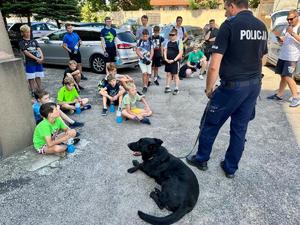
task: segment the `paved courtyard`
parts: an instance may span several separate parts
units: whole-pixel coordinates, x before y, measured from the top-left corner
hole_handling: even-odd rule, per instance
[[[204,93],[205,81],[197,78],[186,79],[180,83],[180,92],[178,96],[163,93],[164,75],[160,86],[151,86],[146,96],[154,113],[151,119],[152,125],[148,126],[125,120],[122,124],[115,123],[115,114],[110,114],[106,117],[101,116],[101,101],[96,90],[97,82],[104,76],[85,72],[89,79],[81,84],[87,88],[80,93],[84,97],[89,97],[93,106],[91,110],[71,117],[86,123],[80,130],[82,139],[75,152],[62,159],[52,156],[41,156],[36,154],[30,146],[19,153],[0,162],[0,225],[25,225],[29,224],[50,225],[81,224],[94,225],[139,225],[146,224],[137,216],[137,209],[153,215],[161,216],[170,214],[165,210],[161,211],[149,197],[151,190],[157,186],[154,181],[140,172],[129,174],[125,171],[130,167],[133,157],[126,144],[145,136],[161,138],[164,142],[163,144],[173,155],[182,156],[191,150],[198,132],[199,122],[207,101]],[[270,224],[275,225],[300,224],[300,162],[298,141],[300,137],[299,109],[290,109],[287,102],[277,103],[264,99],[278,86],[278,79],[270,68],[264,68],[265,75],[261,97],[257,104],[256,119],[249,124],[245,151],[235,178],[231,180],[226,178],[219,167],[219,162],[223,159],[229,140],[229,120],[220,131],[209,162],[209,170],[205,172],[192,168],[198,178],[200,189],[198,202],[193,211],[176,223],[181,225],[224,224],[228,225],[245,224]],[[55,99],[63,74],[63,68],[48,67],[43,84]],[[135,78],[139,90],[141,90],[141,76],[138,69],[119,69],[120,74],[128,74]]]

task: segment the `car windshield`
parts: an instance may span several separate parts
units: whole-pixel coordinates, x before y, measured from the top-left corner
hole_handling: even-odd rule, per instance
[[[52,33],[48,36],[49,38],[49,40],[54,40],[59,41],[63,40],[64,34],[65,36],[66,31],[58,31],[53,33]]]
[[[117,34],[118,39],[121,41],[130,43],[134,43],[136,42],[136,38],[135,37],[131,32],[127,31],[126,32],[122,32]]]

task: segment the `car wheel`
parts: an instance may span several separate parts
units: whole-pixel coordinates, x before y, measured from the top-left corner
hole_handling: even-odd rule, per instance
[[[100,55],[94,55],[91,59],[91,68],[93,72],[98,73],[104,73],[105,71],[106,65],[104,56]]]

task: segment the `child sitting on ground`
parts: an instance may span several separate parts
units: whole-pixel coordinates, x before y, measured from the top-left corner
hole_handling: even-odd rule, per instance
[[[69,111],[70,113],[74,113],[76,103],[80,103],[80,106],[81,110],[86,110],[91,108],[91,105],[86,103],[88,103],[88,98],[80,98],[80,97],[77,91],[74,86],[74,79],[70,77],[66,77],[64,80],[64,86],[58,91],[57,98],[58,103],[63,111]]]
[[[48,92],[44,90],[37,90],[39,91],[35,91],[34,95],[36,100],[32,106],[33,108],[34,116],[36,121],[36,125],[40,123],[42,121],[42,117],[40,113],[40,109],[41,105],[46,103],[50,102],[50,96]],[[61,118],[65,121],[69,123],[71,128],[80,127],[81,127],[85,124],[84,123],[78,122],[73,120],[60,110],[58,105],[58,107],[59,113]]]
[[[109,74],[113,75],[120,83],[125,89],[127,83],[132,83],[135,81],[128,75],[123,75],[117,74],[117,69],[115,65],[113,64],[108,64],[107,69],[108,73],[103,80],[101,80],[98,84],[98,91],[103,88],[107,85],[107,78]]]
[[[143,96],[138,95],[137,92],[136,88],[134,84],[131,83],[127,85],[128,92],[124,97],[122,103],[122,115],[128,119],[140,121],[141,123],[148,124],[150,125],[151,123],[149,119],[147,117],[152,115],[152,112],[149,106],[149,105]],[[138,103],[136,102],[142,102],[144,105],[144,109],[138,108],[136,104]]]
[[[204,80],[203,73],[204,75],[207,64],[206,66],[206,58],[204,54],[200,49],[201,45],[196,43],[192,43],[191,46],[192,50],[189,55],[187,62],[188,63],[184,65],[180,68],[179,75],[180,79],[182,79],[185,77],[192,77],[192,73],[197,71],[197,69],[200,69],[199,78],[199,79]]]
[[[72,77],[74,79],[74,83],[77,90],[77,91],[85,89],[83,87],[79,85],[79,83],[81,80],[81,73],[79,69],[77,69],[77,62],[74,60],[70,60],[68,66],[64,72],[64,75],[62,83],[64,84],[64,80],[68,75],[68,77]]]
[[[60,117],[57,107],[56,103],[49,102],[42,105],[40,109],[40,112],[43,118],[43,120],[36,126],[33,137],[33,143],[35,148],[39,154],[56,154],[64,152],[67,148],[67,145],[64,144],[71,138],[75,138],[77,132],[73,129],[69,129],[65,124]],[[59,135],[60,130],[61,132],[65,132]],[[80,140],[76,138],[77,142]]]
[[[111,73],[107,78],[107,85],[103,88],[101,88],[99,93],[103,96],[103,106],[102,115],[105,116],[107,115],[107,105],[113,104],[114,105],[118,105],[118,111],[122,103],[123,95],[125,92],[124,88],[119,84],[118,84],[116,79]]]

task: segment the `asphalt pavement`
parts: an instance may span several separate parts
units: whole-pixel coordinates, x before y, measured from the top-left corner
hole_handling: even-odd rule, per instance
[[[101,115],[102,105],[97,90],[97,82],[104,76],[85,71],[88,81],[81,82],[85,89],[81,93],[82,97],[88,97],[93,105],[92,109],[71,117],[86,124],[80,131],[82,139],[75,152],[62,159],[52,156],[41,156],[35,153],[31,146],[0,162],[0,225],[20,225],[34,224],[45,225],[85,224],[126,225],[140,225],[145,223],[138,218],[137,211],[141,210],[152,215],[161,216],[170,214],[167,210],[160,210],[149,196],[150,192],[157,186],[154,181],[140,171],[129,175],[126,170],[132,166],[131,162],[134,158],[126,144],[142,137],[156,137],[164,141],[163,146],[176,156],[183,156],[191,150],[199,130],[199,122],[207,101],[204,91],[205,80],[200,80],[196,77],[183,80],[180,85],[180,93],[176,96],[164,93],[165,74],[161,72],[160,86],[151,86],[145,98],[149,101],[153,114],[150,126],[131,121],[124,121],[120,124],[115,123],[115,114],[110,113],[105,117]],[[300,184],[299,180],[300,162],[298,142],[300,138],[299,108],[289,109],[287,101],[281,102],[267,101],[266,97],[278,87],[278,78],[270,68],[264,68],[265,75],[261,97],[257,102],[256,119],[249,124],[245,150],[235,179],[226,179],[218,163],[223,159],[229,140],[229,120],[221,129],[214,145],[208,170],[205,172],[192,168],[198,178],[200,189],[198,202],[193,211],[181,219],[177,224],[201,225],[206,224],[212,225],[261,224],[283,225],[288,224],[300,224]],[[63,76],[63,68],[47,67],[43,85],[50,93],[55,98]],[[139,90],[141,90],[141,75],[139,68],[118,70],[120,74],[128,74],[135,79]],[[290,98],[287,91],[286,99]]]

